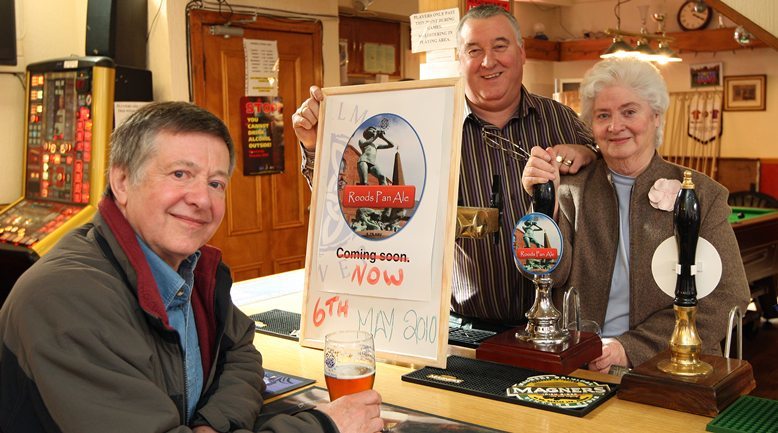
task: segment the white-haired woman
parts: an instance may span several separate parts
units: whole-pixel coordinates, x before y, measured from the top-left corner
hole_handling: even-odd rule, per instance
[[[655,150],[662,144],[662,130],[669,99],[665,83],[659,71],[651,64],[635,60],[619,59],[601,61],[588,71],[581,86],[582,120],[591,127],[602,158],[574,176],[560,178],[554,150],[535,147],[522,176],[522,185],[530,193],[534,184],[553,181],[557,191],[555,216],[564,237],[565,254],[553,275],[556,285],[564,288],[575,286],[581,292],[581,317],[602,324],[603,355],[589,363],[589,369],[608,372],[612,365],[637,366],[666,348],[674,326],[673,299],[662,292],[654,280],[651,269],[652,256],[660,243],[673,235],[673,206],[685,168],[665,161]],[[703,344],[703,353],[721,354],[720,341],[725,337],[727,314],[734,304],[745,310],[749,300],[749,290],[736,238],[727,219],[731,209],[727,206],[728,190],[702,173],[694,172],[692,177],[700,203],[701,217],[700,236],[711,242],[721,256],[723,267],[722,278],[715,290],[698,303],[697,325]],[[557,290],[554,295],[558,305],[562,290]]]

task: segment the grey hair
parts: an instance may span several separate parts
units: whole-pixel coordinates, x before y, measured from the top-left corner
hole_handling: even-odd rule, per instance
[[[523,46],[523,40],[521,36],[520,26],[514,16],[503,8],[504,7],[488,4],[483,4],[470,9],[461,19],[457,27],[457,45],[461,47],[461,30],[466,22],[471,19],[487,19],[496,16],[502,16],[506,17],[514,30],[517,42],[518,42],[519,46]]]
[[[112,133],[109,166],[126,169],[129,174],[130,182],[137,184],[141,177],[146,163],[156,150],[159,144],[156,139],[161,132],[175,133],[203,133],[223,140],[229,152],[229,175],[232,174],[235,164],[235,152],[234,145],[226,125],[216,116],[204,109],[188,102],[159,102],[146,105],[134,113]]]
[[[603,60],[594,65],[585,75],[579,90],[581,105],[581,120],[591,128],[593,120],[594,101],[599,92],[605,88],[615,85],[622,85],[635,91],[659,117],[660,121],[656,133],[655,148],[661,146],[663,139],[663,133],[665,122],[665,115],[669,105],[669,97],[666,84],[658,69],[653,65],[647,62],[628,58],[620,59],[619,58]]]

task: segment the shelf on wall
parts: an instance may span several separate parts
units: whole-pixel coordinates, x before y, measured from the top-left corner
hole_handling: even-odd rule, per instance
[[[593,60],[599,59],[600,54],[605,51],[612,42],[611,38],[575,40],[557,42],[524,38],[524,48],[528,59],[555,61]],[[671,48],[680,53],[729,51],[769,47],[764,42],[755,39],[747,46],[741,46],[733,38],[734,28],[719,28],[694,31],[667,33],[668,37],[673,39],[670,44]],[[634,44],[634,39],[629,41]]]

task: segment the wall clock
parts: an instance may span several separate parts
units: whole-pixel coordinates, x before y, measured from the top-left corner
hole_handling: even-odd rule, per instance
[[[713,12],[712,8],[699,1],[685,1],[678,10],[677,19],[679,26],[685,31],[700,30],[706,28],[711,21],[713,16]],[[704,6],[703,10],[699,11],[700,7],[699,8],[700,3]]]

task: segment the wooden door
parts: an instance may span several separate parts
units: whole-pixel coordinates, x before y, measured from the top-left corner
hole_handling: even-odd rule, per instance
[[[210,243],[223,250],[225,262],[231,266],[234,279],[238,281],[304,267],[309,213],[310,191],[307,183],[300,173],[301,152],[292,127],[291,116],[295,110],[309,95],[308,86],[322,83],[321,26],[320,22],[305,22],[257,17],[256,22],[240,22],[234,25],[244,28],[243,37],[237,36],[227,37],[210,35],[210,25],[225,24],[225,18],[215,12],[197,10],[190,12],[192,75],[194,102],[219,116],[227,125],[236,144],[237,164],[226,194],[227,206],[224,220]],[[283,103],[285,164],[283,173],[270,175],[244,176],[243,171],[240,119],[240,97],[244,95],[244,38],[277,41],[279,56],[279,94]],[[230,17],[233,23],[251,18],[237,14]]]

